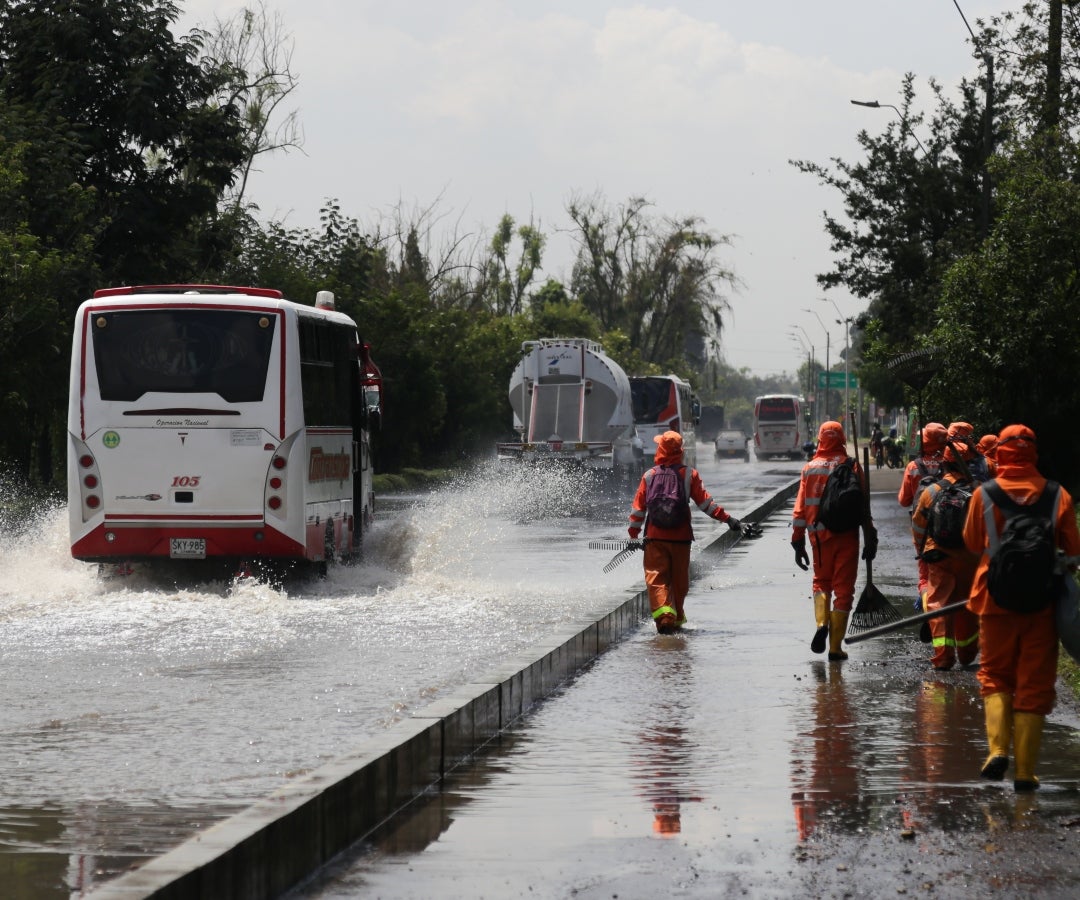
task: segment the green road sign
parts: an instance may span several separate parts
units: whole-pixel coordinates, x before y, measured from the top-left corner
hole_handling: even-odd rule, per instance
[[[818,371],[818,390],[833,389],[845,389],[845,373],[834,371]],[[858,389],[858,381],[857,376],[853,373],[847,373],[847,387],[850,389]]]

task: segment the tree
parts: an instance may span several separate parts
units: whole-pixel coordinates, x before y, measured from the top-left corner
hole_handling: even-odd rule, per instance
[[[217,102],[224,73],[200,62],[201,34],[175,38],[171,29],[178,16],[178,6],[167,0],[11,0],[0,8],[0,96],[9,104],[30,109],[75,151],[72,159],[74,182],[95,192],[95,219],[102,226],[95,253],[104,278],[110,282],[175,281],[202,269],[201,251],[219,251],[218,237],[209,226],[223,191],[232,184],[245,152],[243,128],[236,107]],[[29,223],[31,232],[43,236],[53,234],[49,227],[50,209],[34,210]],[[37,190],[32,171],[29,192]]]
[[[261,157],[278,151],[303,148],[303,133],[296,109],[286,112],[279,121],[275,121],[278,112],[298,87],[298,79],[291,70],[294,41],[286,33],[280,13],[271,13],[263,0],[258,0],[253,7],[244,8],[228,19],[216,18],[216,31],[204,36],[203,64],[220,73],[219,103],[225,108],[236,109],[243,128],[244,156],[239,165],[236,182],[227,189],[227,206],[233,211],[243,208],[249,180]]]
[[[711,234],[697,217],[655,219],[648,214],[649,202],[635,197],[613,211],[599,195],[572,200],[568,207],[578,251],[571,282],[572,293],[596,316],[605,330],[620,330],[629,336],[630,344],[645,361],[668,367],[688,364],[697,370],[703,367],[710,351],[717,350],[722,330],[722,316],[729,306],[721,291],[736,284],[737,278],[716,259],[719,248],[730,243],[729,237]]]
[[[69,316],[62,315],[60,298],[69,295],[75,285],[83,282],[90,270],[93,233],[82,224],[93,202],[88,193],[70,183],[61,195],[49,196],[55,220],[64,222],[69,239],[65,247],[55,247],[30,232],[26,221],[34,201],[27,195],[24,160],[30,151],[29,145],[0,140],[0,359],[0,420],[6,424],[0,432],[0,457],[26,478],[40,484],[52,484],[58,448],[65,447],[63,419],[53,413],[65,408],[67,381],[67,362],[71,344]],[[11,132],[6,111],[0,106],[0,134]]]
[[[484,283],[482,291],[486,298],[486,306],[498,315],[519,315],[523,310],[523,304],[534,275],[540,267],[545,239],[539,228],[531,223],[514,229],[514,219],[506,213],[501,219],[491,240],[488,258],[484,267]],[[510,261],[510,250],[515,235],[521,241],[521,249],[516,263]]]
[[[872,394],[889,403],[900,403],[903,388],[885,366],[893,356],[920,345],[937,320],[937,304],[942,276],[958,256],[973,249],[979,241],[980,177],[980,113],[973,86],[965,85],[959,107],[944,97],[938,85],[930,82],[937,106],[929,122],[914,110],[914,76],[905,76],[899,122],[892,122],[879,137],[861,131],[857,138],[867,157],[853,164],[834,157],[831,168],[807,161],[792,161],[792,165],[842,194],[844,218],[825,212],[824,219],[835,261],[833,270],[818,275],[817,281],[825,290],[842,287],[870,303],[859,332],[863,340],[853,350],[870,364],[864,371],[864,382]],[[910,136],[916,129],[931,132],[922,154]]]
[[[1021,422],[1034,428],[1039,438],[1040,468],[1074,492],[1080,484],[1080,461],[1074,457],[1076,423],[1080,418],[1080,391],[1074,374],[1080,370],[1080,260],[1075,237],[1080,231],[1080,187],[1073,180],[1062,180],[1042,162],[1041,147],[1029,142],[998,163],[996,174],[998,215],[991,235],[983,247],[955,263],[945,279],[939,323],[931,337],[946,362],[927,390],[936,408],[994,432],[1008,423]],[[1074,163],[1080,156],[1075,144],[1066,147]]]

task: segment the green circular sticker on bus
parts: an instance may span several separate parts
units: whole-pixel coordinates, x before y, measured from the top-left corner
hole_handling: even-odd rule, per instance
[[[105,447],[111,449],[117,447],[120,442],[120,435],[116,432],[111,430],[104,432],[102,440]]]

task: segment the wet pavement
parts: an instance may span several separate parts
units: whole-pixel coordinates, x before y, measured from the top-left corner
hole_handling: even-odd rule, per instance
[[[761,540],[741,542],[723,556],[696,555],[687,612],[692,627],[681,636],[656,636],[649,622],[530,714],[436,793],[398,817],[352,854],[293,894],[299,898],[401,898],[880,897],[912,895],[931,897],[1074,897],[1080,894],[1080,725],[1072,705],[1061,704],[1048,720],[1039,772],[1044,788],[1035,794],[1015,795],[1010,781],[988,784],[977,777],[986,747],[974,669],[934,673],[914,628],[847,647],[851,659],[833,664],[808,650],[813,627],[810,575],[795,568],[789,543],[790,508],[768,520]],[[915,567],[905,513],[895,502],[896,475],[871,472],[874,514],[883,546],[874,565],[875,583],[904,615],[913,611]]]

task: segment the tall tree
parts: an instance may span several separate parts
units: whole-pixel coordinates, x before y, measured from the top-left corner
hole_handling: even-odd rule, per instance
[[[834,158],[829,166],[806,161],[791,161],[797,168],[837,191],[843,199],[843,215],[823,214],[834,258],[833,270],[818,275],[817,281],[825,290],[842,287],[870,303],[866,315],[860,321],[861,346],[854,348],[869,364],[864,373],[867,388],[881,400],[899,404],[903,398],[903,387],[885,366],[892,357],[919,346],[937,321],[937,306],[942,276],[957,257],[977,246],[980,235],[982,113],[975,85],[963,84],[959,106],[946,98],[937,83],[929,84],[937,106],[928,120],[915,110],[914,75],[905,76],[899,120],[890,123],[882,134],[874,136],[863,130],[856,137],[866,156],[856,163]],[[919,130],[929,134],[924,143],[914,136]]]
[[[596,316],[606,331],[622,330],[645,361],[668,367],[686,364],[701,370],[709,354],[718,349],[722,328],[722,315],[730,307],[723,291],[737,283],[736,276],[717,259],[720,248],[730,243],[729,237],[712,234],[698,217],[659,218],[649,215],[650,203],[640,197],[612,210],[600,195],[573,199],[568,208],[578,249],[571,282],[572,293]]]
[[[944,281],[939,323],[932,336],[946,362],[927,390],[935,407],[952,416],[961,416],[989,431],[1017,421],[1033,426],[1039,437],[1040,467],[1075,491],[1080,485],[1080,463],[1075,454],[1076,421],[1080,418],[1080,394],[1075,375],[1080,369],[1080,257],[1075,236],[1080,232],[1080,188],[1075,181],[1059,179],[1053,167],[1047,165],[1037,142],[1028,142],[997,164],[998,215],[989,240],[978,250],[957,261]],[[1070,143],[1064,148],[1073,160],[1080,158],[1080,148]]]
[[[107,281],[175,280],[196,269],[201,240],[208,234],[205,224],[245,157],[244,132],[235,106],[217,102],[224,77],[220,70],[199,60],[203,35],[174,36],[172,28],[178,16],[178,6],[168,0],[10,0],[0,8],[0,95],[10,104],[32,108],[58,134],[68,137],[77,148],[73,174],[78,185],[96,191],[96,218],[103,226],[96,253]],[[29,226],[34,233],[45,234],[34,213]]]
[[[203,63],[219,73],[221,78],[219,101],[223,107],[237,110],[243,129],[244,156],[238,167],[236,181],[227,189],[227,204],[231,211],[243,208],[250,177],[257,168],[260,158],[275,152],[302,148],[304,139],[297,109],[282,110],[300,84],[292,69],[293,39],[287,34],[281,14],[270,10],[262,0],[224,19],[217,18],[214,31],[204,35]]]

